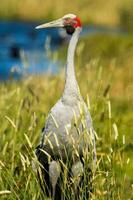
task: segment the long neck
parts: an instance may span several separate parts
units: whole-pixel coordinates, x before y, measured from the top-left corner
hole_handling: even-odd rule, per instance
[[[74,33],[71,38],[68,49],[67,57],[66,74],[65,87],[63,95],[63,97],[69,96],[67,95],[75,96],[79,95],[79,90],[75,74],[74,62],[74,58],[75,50],[78,40],[80,32],[81,32],[82,28],[76,28],[75,32]]]

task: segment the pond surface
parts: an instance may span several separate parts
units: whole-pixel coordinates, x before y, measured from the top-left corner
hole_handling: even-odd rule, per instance
[[[5,80],[11,78],[17,79],[21,77],[25,74],[36,74],[49,72],[54,73],[58,73],[59,69],[60,62],[54,62],[48,58],[47,54],[49,50],[54,50],[58,48],[66,39],[65,31],[61,29],[55,29],[35,30],[35,28],[39,23],[14,22],[0,21],[0,80]],[[103,33],[103,32],[110,33],[114,32],[117,33],[122,32],[118,29],[110,29],[102,27],[87,27],[87,26],[83,28],[82,35],[86,34]]]

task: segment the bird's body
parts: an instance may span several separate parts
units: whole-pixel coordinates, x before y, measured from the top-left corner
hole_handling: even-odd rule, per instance
[[[95,141],[94,134],[91,117],[87,107],[81,95],[76,78],[75,74],[74,63],[74,54],[79,35],[82,29],[80,21],[75,15],[69,14],[60,19],[50,23],[39,26],[38,28],[55,27],[65,27],[67,32],[72,35],[71,39],[69,44],[67,57],[66,76],[65,86],[64,91],[61,97],[51,110],[47,116],[40,143],[39,148],[44,150],[47,154],[51,156],[54,161],[61,159],[64,161],[69,158],[72,159],[72,169],[76,169],[75,165],[76,166],[82,166],[82,164],[77,165],[77,160],[80,164],[80,158],[83,156],[85,148],[89,151],[93,150],[92,156],[95,163],[96,152],[95,151]],[[43,164],[44,168],[48,161],[44,155],[37,150],[37,154],[39,161]],[[54,169],[54,163],[55,165],[55,173],[57,170],[58,163],[51,162],[53,163],[49,166],[49,170]],[[50,174],[53,174],[53,171],[51,172],[49,171]],[[73,174],[77,174],[74,171]],[[55,187],[54,189],[53,189],[55,194]]]
[[[80,123],[79,129],[80,133],[78,133],[77,128],[75,124],[75,116],[77,119],[80,118],[80,108],[84,109],[85,115],[85,125],[87,129],[93,128],[92,127],[92,125],[90,115],[86,106],[82,98],[76,101],[73,97],[70,101],[62,98],[55,104],[55,105],[51,110],[46,120],[46,121],[43,133],[42,131],[42,136],[41,140],[42,146],[46,146],[44,147],[46,148],[48,153],[51,154],[52,149],[53,150],[56,157],[61,156],[64,160],[66,159],[64,151],[64,146],[67,151],[67,153],[71,150],[72,152],[72,146],[77,144],[77,148],[81,154],[83,146],[82,135],[82,131],[83,127]],[[80,141],[77,139],[80,138]],[[72,141],[73,139],[74,137],[74,141]],[[74,144],[72,143],[75,142]]]

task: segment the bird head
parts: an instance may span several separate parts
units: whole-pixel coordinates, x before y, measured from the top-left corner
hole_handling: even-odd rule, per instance
[[[64,16],[63,17],[58,19],[58,20],[51,21],[51,22],[40,25],[36,27],[36,29],[47,28],[57,27],[61,27],[65,29],[67,33],[72,35],[75,32],[76,28],[83,26],[81,25],[81,21],[80,20],[76,15],[72,14],[68,14]]]

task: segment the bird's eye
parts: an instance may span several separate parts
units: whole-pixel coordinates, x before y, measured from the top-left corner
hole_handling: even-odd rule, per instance
[[[75,29],[75,21],[70,18],[65,18],[64,23],[64,28],[65,28],[67,33],[71,35],[74,33]]]
[[[67,18],[65,18],[64,21],[64,27],[67,26],[72,25],[70,26],[75,26],[76,22],[75,19]]]

